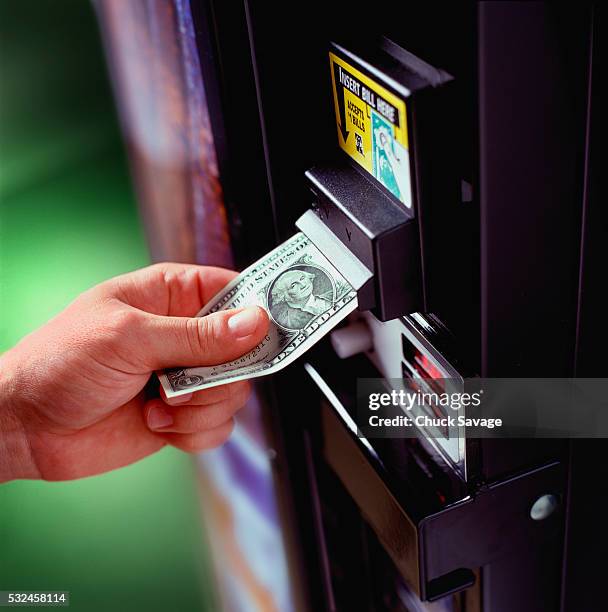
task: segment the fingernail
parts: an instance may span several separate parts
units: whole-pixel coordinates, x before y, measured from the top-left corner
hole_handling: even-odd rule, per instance
[[[149,410],[147,419],[148,427],[153,430],[165,428],[173,424],[173,418],[169,412],[160,406],[156,405]]]
[[[165,400],[167,404],[171,405],[175,405],[184,404],[188,402],[192,399],[193,395],[193,393],[188,393],[186,394],[181,395],[171,398],[169,398]]]
[[[252,334],[256,329],[259,316],[257,306],[251,306],[230,317],[228,321],[228,326],[230,330],[238,339]]]

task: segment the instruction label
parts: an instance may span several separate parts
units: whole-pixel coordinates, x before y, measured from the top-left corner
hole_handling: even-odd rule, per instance
[[[349,156],[375,178],[390,192],[407,207],[411,208],[412,204],[406,106],[403,100],[331,52],[329,54],[335,112],[339,145]]]

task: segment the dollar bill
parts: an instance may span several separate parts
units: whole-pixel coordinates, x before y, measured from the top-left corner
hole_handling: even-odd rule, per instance
[[[214,386],[275,373],[299,358],[352,311],[357,307],[356,291],[301,231],[242,272],[213,298],[196,316],[202,316],[222,310],[257,305],[264,307],[269,314],[270,324],[268,333],[254,349],[236,360],[213,366],[177,368],[166,370],[157,374],[168,398]]]

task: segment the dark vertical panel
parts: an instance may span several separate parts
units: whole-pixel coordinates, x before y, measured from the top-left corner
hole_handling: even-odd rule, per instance
[[[575,336],[575,300],[578,278],[578,255],[581,212],[581,179],[584,141],[587,20],[588,7],[572,8],[560,15],[560,6],[537,2],[491,2],[479,4],[479,70],[482,314],[482,376],[566,376],[572,374]]]
[[[607,287],[608,269],[608,208],[599,193],[599,148],[598,111],[600,104],[601,61],[599,56],[600,32],[604,23],[603,13],[599,7],[594,7],[592,47],[589,54],[589,80],[586,94],[587,112],[584,187],[584,199],[583,230],[581,247],[577,350],[577,376],[598,377],[606,375],[606,348],[608,344],[608,292]]]
[[[297,7],[287,3],[248,2],[248,21],[256,73],[256,84],[264,121],[265,139],[265,156],[269,164],[269,175],[275,208],[275,216],[280,237],[284,239],[295,231],[294,222],[309,205],[309,195],[303,179],[304,172],[312,166],[333,157],[337,148],[336,131],[330,95],[330,77],[328,59],[328,42],[341,36],[356,19],[356,14],[340,2],[335,4],[312,0]]]
[[[576,376],[584,377],[606,377],[606,348],[608,344],[608,327],[606,320],[608,309],[607,273],[608,261],[608,209],[599,194],[599,145],[598,114],[600,103],[601,60],[599,50],[605,27],[605,12],[598,3],[593,9],[592,22],[592,42],[589,54],[589,78],[587,94],[587,144],[585,162],[583,231],[581,249],[581,271],[579,301]],[[605,523],[599,518],[598,510],[608,505],[608,440],[586,440],[571,441],[571,479],[568,508],[567,554],[564,566],[564,592],[563,611],[587,610],[592,611],[604,609],[605,563],[596,561],[603,559],[608,541]]]

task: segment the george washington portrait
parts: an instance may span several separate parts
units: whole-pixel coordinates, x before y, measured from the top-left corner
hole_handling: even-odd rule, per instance
[[[333,284],[328,275],[320,269],[312,266],[300,265],[290,268],[277,277],[270,289],[269,310],[272,317],[280,326],[290,329],[302,329],[316,317],[331,308],[333,297]]]

